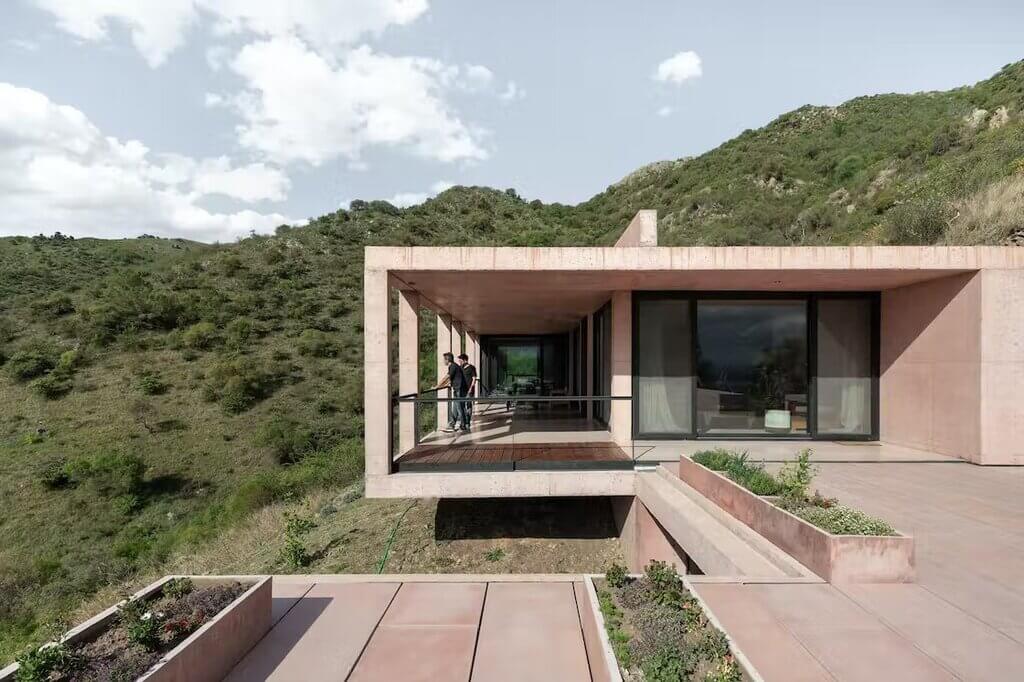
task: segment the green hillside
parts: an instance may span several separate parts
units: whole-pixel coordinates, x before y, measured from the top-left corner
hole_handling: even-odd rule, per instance
[[[1024,232],[1024,61],[973,87],[948,92],[861,98],[835,108],[803,107],[694,159],[653,163],[576,207],[522,200],[513,190],[456,187],[419,206],[401,210],[383,202],[353,202],[352,208],[315,219],[306,227],[218,246],[155,238],[109,241],[47,237],[0,239],[0,498],[0,661],[11,658],[24,644],[45,637],[45,625],[103,588],[162,568],[171,557],[208,546],[245,523],[263,506],[349,485],[361,477],[361,267],[365,244],[577,245],[611,243],[638,208],[657,208],[664,244],[1001,243]],[[433,338],[428,318],[423,338]]]

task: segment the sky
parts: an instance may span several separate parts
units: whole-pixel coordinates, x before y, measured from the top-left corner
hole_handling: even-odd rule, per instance
[[[585,200],[645,163],[699,154],[803,104],[834,105],[863,94],[946,89],[988,78],[1005,64],[1024,58],[1024,4],[1017,0],[938,1],[739,0],[714,2],[575,0],[260,0],[0,0],[0,235],[64,234],[113,238],[147,234],[223,243],[344,208],[353,199],[383,199],[407,207],[456,184],[514,188],[523,198],[573,204]]]

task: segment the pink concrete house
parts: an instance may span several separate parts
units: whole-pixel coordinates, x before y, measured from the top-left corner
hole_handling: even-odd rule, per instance
[[[893,456],[946,455],[981,464],[1024,464],[1024,249],[1006,247],[658,247],[655,211],[640,211],[614,247],[544,248],[452,247],[368,247],[365,252],[366,482],[369,496],[633,495],[633,467],[730,440],[759,441],[742,447],[798,449],[805,440],[819,452],[845,443],[876,444]],[[483,394],[493,398],[476,402],[473,430],[452,436],[423,432],[425,409],[445,421],[449,404],[432,392],[419,393],[420,309],[437,313],[437,351],[465,351],[479,370]],[[393,292],[397,292],[397,356],[393,351]]]

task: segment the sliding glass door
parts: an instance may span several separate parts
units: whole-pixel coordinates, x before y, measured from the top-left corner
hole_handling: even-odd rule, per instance
[[[697,435],[717,436],[728,435],[751,436],[773,434],[808,435],[807,404],[808,386],[807,299],[697,299]]]
[[[877,294],[867,294],[634,292],[634,431],[639,438],[758,438],[767,437],[861,439],[877,437]]]

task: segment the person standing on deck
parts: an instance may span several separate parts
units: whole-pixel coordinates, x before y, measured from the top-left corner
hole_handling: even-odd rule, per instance
[[[470,364],[468,355],[464,353],[458,356],[459,363],[463,372],[464,378],[467,383],[467,388],[466,397],[471,398],[476,397],[477,377],[477,371],[474,365]],[[465,423],[464,428],[468,430],[471,426],[474,404],[471,400],[465,400],[463,408],[463,414],[465,418]]]
[[[460,429],[468,429],[468,422],[463,410],[465,401],[457,399],[465,397],[468,386],[461,367],[455,360],[453,353],[447,352],[442,355],[447,368],[447,376],[434,388],[439,389],[450,388],[453,400],[449,400],[449,422],[447,427],[440,430],[446,433],[452,433]]]

